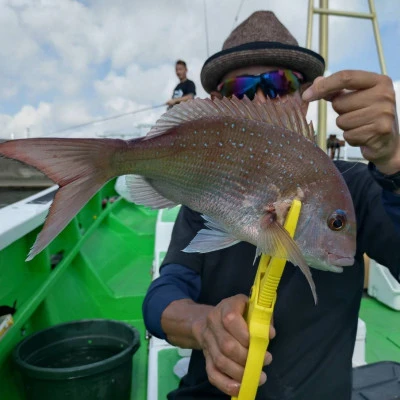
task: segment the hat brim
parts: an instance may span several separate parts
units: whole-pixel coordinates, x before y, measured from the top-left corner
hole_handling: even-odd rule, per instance
[[[306,82],[311,82],[317,77],[323,75],[325,67],[324,59],[318,54],[308,49],[297,46],[287,45],[277,42],[253,42],[220,51],[208,59],[203,66],[201,73],[201,82],[205,90],[209,93],[216,89],[222,78],[230,71],[248,66],[260,65],[273,66],[290,69],[302,73]]]

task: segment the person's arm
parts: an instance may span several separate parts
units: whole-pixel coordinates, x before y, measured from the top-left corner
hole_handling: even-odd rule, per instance
[[[189,344],[190,348],[203,350],[206,362],[206,370],[210,383],[225,393],[231,396],[238,396],[240,385],[243,375],[248,353],[249,341],[249,335],[247,325],[243,317],[248,299],[245,295],[237,295],[223,300],[216,307],[198,304],[190,300],[179,300],[170,304],[164,311],[161,322],[164,330],[172,343],[182,347]],[[264,365],[269,365],[272,361],[271,353],[267,352],[264,359]],[[261,372],[259,385],[265,384],[266,379],[265,372]],[[270,331],[270,339],[275,338],[275,330],[271,324]]]
[[[160,319],[159,324],[161,330],[170,343],[178,346],[203,350],[206,362],[206,369],[210,383],[231,396],[237,396],[243,375],[248,352],[249,340],[248,328],[243,316],[248,299],[245,295],[238,295],[222,300],[218,305],[214,306],[199,304],[192,298],[183,298],[170,302],[161,313],[161,319],[157,303],[148,302],[145,308],[148,316],[155,311]],[[203,265],[204,254],[195,253],[185,253],[181,250],[186,247],[200,229],[204,228],[204,224],[200,215],[183,206],[180,211],[174,226],[170,245],[163,264],[179,264],[187,266],[200,276]],[[160,286],[154,290],[160,297],[164,299],[163,290],[167,296],[172,287]],[[264,365],[269,364],[272,360],[272,356],[267,352],[265,356]],[[263,371],[260,377],[260,385],[267,380]],[[182,281],[182,272],[175,269],[174,274],[179,274],[178,281]],[[271,325],[270,335],[271,340],[275,335],[275,330]],[[186,285],[193,284],[187,281]]]
[[[166,104],[170,106],[172,106],[181,102],[187,101],[193,99],[196,95],[196,90],[195,85],[193,81],[187,80],[184,88],[184,92],[182,97],[170,99]]]
[[[205,321],[209,313],[213,307],[207,305],[199,304],[190,299],[181,299],[170,303],[165,309],[160,319],[160,323],[164,332],[166,332],[166,336],[169,342],[172,344],[182,348],[187,348],[200,350],[202,348],[198,339],[198,335],[194,334],[195,328],[193,327],[201,324],[201,321]]]
[[[200,276],[194,271],[182,265],[174,264],[169,264],[161,268],[159,277],[152,282],[146,294],[142,308],[144,320],[147,330],[154,336],[160,338],[174,341],[173,337],[167,337],[161,323],[161,316],[170,303],[185,299],[193,301],[198,299],[200,293],[201,281]],[[179,347],[190,347],[190,343],[186,345],[180,342]]]
[[[174,98],[171,99],[166,102],[167,105],[172,106],[178,104],[178,103],[190,100],[194,98],[194,95],[190,93],[183,96],[182,97]]]

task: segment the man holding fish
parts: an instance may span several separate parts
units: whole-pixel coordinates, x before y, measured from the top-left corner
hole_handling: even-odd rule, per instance
[[[324,61],[319,55],[300,47],[287,29],[269,12],[257,12],[236,28],[224,43],[223,50],[209,58],[204,64],[201,75],[203,85],[213,98],[233,97],[253,99],[256,95],[262,103],[279,95],[284,105],[298,104],[305,115],[309,102],[321,99],[329,100],[338,114],[337,125],[343,130],[345,141],[354,146],[359,146],[369,165],[341,162],[335,162],[349,189],[355,209],[357,228],[352,226],[350,206],[343,214],[339,210],[328,216],[333,232],[348,229],[348,234],[340,244],[313,223],[322,214],[314,208],[314,215],[308,215],[305,226],[299,220],[299,228],[305,236],[302,251],[310,265],[315,268],[312,273],[319,302],[315,305],[301,271],[288,263],[280,284],[274,318],[275,328],[271,326],[269,351],[265,356],[265,369],[261,376],[257,399],[274,400],[351,400],[352,356],[356,333],[358,312],[363,288],[363,252],[389,267],[396,279],[400,280],[400,264],[399,237],[395,233],[393,222],[400,226],[400,143],[393,84],[389,77],[365,71],[341,71],[323,79]],[[229,241],[228,235],[209,254],[194,253],[205,249],[192,238],[204,228],[215,228],[208,218],[183,206],[174,228],[171,244],[161,269],[161,275],[150,287],[143,308],[148,330],[176,345],[193,349],[188,373],[182,380],[179,388],[168,395],[168,399],[225,399],[238,394],[246,360],[249,341],[247,326],[243,317],[250,288],[253,282],[258,262],[253,263],[256,247],[248,243]],[[296,152],[297,140],[293,144],[292,137],[287,143],[271,144],[270,152],[275,151],[278,163],[283,163],[292,151],[300,158],[304,153]],[[324,263],[313,263],[305,248],[315,244],[332,256]],[[297,181],[300,199],[316,189]],[[278,184],[280,177],[276,175],[276,186],[261,187],[260,190],[275,190],[283,196]],[[268,205],[279,220],[278,202]],[[333,254],[341,249],[345,254],[341,259]],[[308,153],[309,161],[315,165],[313,154]],[[248,198],[243,196],[243,208],[247,207]],[[288,180],[291,172],[283,172],[283,178]],[[356,245],[355,256],[351,244],[353,240]],[[338,198],[338,203],[345,204],[347,200]],[[329,202],[322,193],[322,202]],[[284,102],[285,95],[293,100]]]
[[[178,104],[161,117],[145,137],[129,140],[40,138],[10,141],[0,144],[0,155],[30,164],[47,174],[59,187],[42,230],[28,256],[29,261],[49,244],[93,195],[112,177],[127,175],[125,192],[129,200],[157,209],[182,205],[160,276],[150,287],[143,308],[148,330],[178,346],[193,348],[189,370],[178,389],[169,395],[170,399],[210,399],[237,395],[247,355],[248,333],[243,314],[257,267],[256,257],[263,253],[288,260],[279,288],[271,337],[275,336],[265,357],[266,371],[261,374],[258,398],[269,400],[349,400],[351,391],[351,361],[357,326],[357,318],[363,287],[363,253],[367,254],[389,268],[397,280],[400,273],[399,237],[392,222],[398,217],[399,199],[400,144],[393,85],[389,77],[362,71],[342,71],[323,79],[324,61],[318,54],[300,47],[287,29],[269,12],[257,12],[235,29],[224,43],[224,49],[207,60],[201,72],[202,83],[213,99],[196,99]],[[305,119],[308,103],[321,98],[330,99],[339,115],[337,122],[349,144],[360,146],[369,165],[333,161],[315,144],[313,127]],[[301,200],[302,208],[294,239],[282,226],[293,199]]]

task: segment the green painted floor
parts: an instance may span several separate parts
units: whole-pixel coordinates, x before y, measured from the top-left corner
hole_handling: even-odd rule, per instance
[[[181,357],[180,356],[175,348],[170,349],[165,349],[161,350],[158,354],[158,378],[159,382],[158,387],[158,400],[166,400],[167,394],[178,387],[180,379],[174,374],[173,369],[175,365]]]
[[[365,322],[367,327],[366,342],[366,362],[369,363],[381,361],[393,361],[400,362],[400,311],[393,310],[372,298],[363,297],[359,317]]]

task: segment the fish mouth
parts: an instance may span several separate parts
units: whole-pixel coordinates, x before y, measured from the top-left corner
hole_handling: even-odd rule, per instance
[[[327,261],[328,260],[323,260],[319,258],[317,259],[313,257],[309,256],[305,256],[306,261],[310,267],[323,271],[333,272],[335,273],[339,273],[343,272],[343,268],[340,266],[334,265]]]
[[[329,253],[327,253],[325,259],[325,260],[318,259],[305,255],[305,258],[307,262],[312,268],[324,271],[334,272],[335,273],[339,273],[343,272],[343,267],[350,266],[354,264],[354,257],[351,257]]]
[[[328,253],[328,263],[332,265],[333,266],[343,267],[346,266],[352,266],[354,263],[354,257],[344,257],[339,255],[331,254],[333,253]]]

